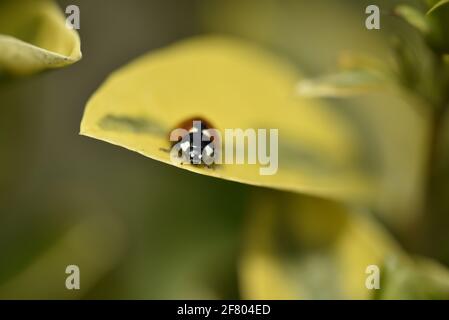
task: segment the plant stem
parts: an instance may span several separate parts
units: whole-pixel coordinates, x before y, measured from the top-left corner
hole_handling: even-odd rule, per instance
[[[423,226],[424,246],[423,248],[425,253],[449,265],[449,199],[447,199],[449,190],[449,184],[447,172],[448,166],[443,163],[444,157],[443,142],[445,126],[449,112],[449,106],[445,105],[436,109],[433,115],[432,124],[430,135],[429,156],[427,166],[427,179],[425,187],[425,192],[424,207],[422,215],[424,221]]]

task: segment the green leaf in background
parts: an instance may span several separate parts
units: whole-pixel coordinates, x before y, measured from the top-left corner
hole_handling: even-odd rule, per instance
[[[429,46],[437,52],[443,53],[447,53],[449,49],[449,13],[448,0],[437,1],[433,0],[429,0],[426,4],[430,8],[426,13],[420,9],[412,5],[401,4],[394,8],[394,13],[398,16],[402,18],[415,28],[420,31]]]
[[[74,63],[81,59],[80,40],[77,32],[66,27],[64,15],[53,0],[8,0],[0,2],[0,73],[7,73],[19,75],[31,74],[46,69],[63,67]]]
[[[448,6],[449,1],[445,0],[427,0],[427,5],[429,9],[427,13],[426,17],[431,25],[432,29],[427,39],[432,49],[439,53],[449,53],[449,4]]]
[[[395,14],[401,17],[405,20],[411,25],[420,31],[424,34],[428,34],[431,29],[429,22],[426,18],[425,14],[414,7],[407,5],[400,5],[395,8]]]
[[[347,70],[339,73],[323,76],[316,79],[306,79],[299,82],[297,88],[298,94],[303,96],[312,97],[340,97],[351,96],[359,94],[364,94],[370,91],[377,90],[385,87],[385,83],[381,77],[366,70]]]
[[[388,300],[397,299],[415,299],[424,300],[428,299],[437,300],[445,300],[449,299],[449,272],[444,266],[432,260],[424,258],[418,257],[412,260],[402,260],[392,259],[387,261],[382,271],[384,277],[381,283],[382,290],[380,290],[376,296],[376,299],[384,299]]]
[[[440,1],[435,4],[434,4],[432,8],[428,10],[427,14],[430,14],[443,6],[449,4],[449,0],[440,0]]]

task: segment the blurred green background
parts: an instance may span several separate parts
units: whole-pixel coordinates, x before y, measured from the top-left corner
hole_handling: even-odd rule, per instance
[[[375,1],[383,10],[381,31],[369,31],[364,28],[366,6],[372,1],[349,0],[341,1],[218,1],[152,0],[70,1],[60,0],[61,9],[73,3],[81,8],[81,40],[83,59],[70,67],[0,83],[0,264],[0,298],[140,298],[151,299],[241,298],[242,294],[237,273],[250,204],[262,192],[276,192],[202,176],[159,163],[120,148],[77,135],[86,101],[110,73],[140,55],[193,35],[216,32],[248,38],[292,61],[309,77],[335,70],[336,61],[342,50],[374,55],[381,60],[389,59],[389,41],[392,29],[413,39],[412,29],[387,13],[398,1]],[[400,235],[414,219],[421,189],[424,121],[401,98],[377,94],[330,102],[347,117],[363,139],[369,162],[382,182],[385,191],[374,211],[389,230]],[[76,263],[81,269],[81,291],[65,290],[65,266]],[[327,271],[312,267],[309,271],[321,283]],[[309,297],[335,297],[325,286]]]

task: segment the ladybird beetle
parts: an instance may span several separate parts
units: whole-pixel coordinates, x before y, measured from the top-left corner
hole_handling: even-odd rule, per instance
[[[179,143],[179,154],[183,153],[186,157],[188,162],[195,165],[206,164],[209,168],[211,163],[204,162],[203,156],[207,156],[209,160],[214,157],[217,144],[216,137],[212,134],[211,130],[213,127],[210,122],[200,117],[193,117],[181,122],[175,129],[184,129],[186,133],[184,136],[179,137],[178,141],[171,141],[171,147],[172,147]]]

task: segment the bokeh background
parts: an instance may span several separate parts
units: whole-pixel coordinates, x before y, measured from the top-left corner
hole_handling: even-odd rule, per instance
[[[61,8],[73,3],[81,8],[81,39],[83,60],[69,67],[0,83],[0,249],[0,298],[101,298],[150,299],[183,298],[243,298],[238,274],[239,262],[248,224],[252,224],[248,212],[251,202],[263,193],[281,193],[199,175],[154,161],[112,145],[77,135],[86,102],[110,73],[140,55],[193,35],[208,33],[230,34],[249,39],[293,62],[308,77],[334,71],[340,52],[351,51],[373,55],[382,60],[390,59],[389,43],[393,29],[414,41],[413,30],[387,13],[398,1],[375,1],[382,9],[382,30],[370,32],[364,28],[365,9],[372,1],[356,0],[334,1],[239,1],[131,0],[125,1],[59,0]],[[407,232],[415,218],[420,200],[425,122],[402,98],[371,93],[362,97],[328,101],[343,113],[363,138],[368,164],[372,166],[382,182],[384,191],[373,213],[384,227],[406,247]],[[317,268],[312,263],[306,270],[317,285],[306,298],[340,297],[337,289],[326,287],[336,270]],[[65,266],[76,263],[81,269],[81,291],[65,290]],[[321,223],[326,224],[332,219],[325,215]]]

